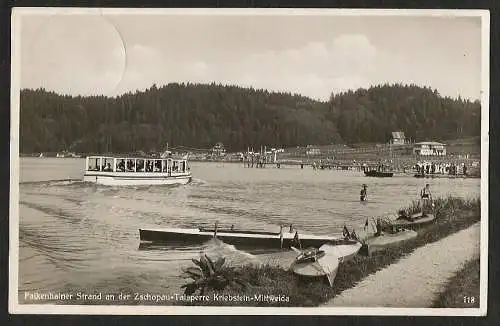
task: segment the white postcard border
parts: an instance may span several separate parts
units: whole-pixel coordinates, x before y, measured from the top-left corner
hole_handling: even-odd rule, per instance
[[[487,312],[488,260],[488,200],[489,128],[489,84],[490,14],[488,10],[454,10],[390,9],[279,9],[275,8],[257,9],[204,9],[162,8],[38,8],[23,7],[25,8],[13,8],[11,38],[11,129],[10,152],[11,161],[10,174],[9,232],[10,236],[9,251],[9,312],[13,314],[82,314],[115,315],[290,315],[364,315],[399,316],[406,315],[425,316],[485,316]],[[482,53],[481,79],[482,83],[481,106],[481,187],[480,286],[480,308],[411,308],[325,307],[302,308],[282,307],[249,307],[233,306],[229,307],[203,306],[153,306],[89,305],[19,304],[18,295],[19,251],[19,177],[20,161],[19,156],[20,84],[21,66],[20,62],[21,38],[21,16],[32,15],[58,15],[56,14],[73,15],[79,14],[116,15],[130,14],[139,15],[292,15],[372,16],[426,16],[481,17]]]

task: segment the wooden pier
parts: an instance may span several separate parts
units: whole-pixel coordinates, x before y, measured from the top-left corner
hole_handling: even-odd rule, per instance
[[[268,162],[264,161],[258,161],[254,162],[250,161],[245,161],[244,166],[248,168],[257,168],[274,167],[278,168],[285,167],[300,167],[302,169],[306,167],[312,167],[313,169],[328,170],[348,170],[363,171],[369,166],[365,166],[358,164],[332,163],[303,162],[285,161]]]

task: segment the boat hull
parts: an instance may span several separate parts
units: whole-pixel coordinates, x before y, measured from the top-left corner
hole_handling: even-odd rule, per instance
[[[333,254],[326,254],[322,257],[317,260],[317,261],[305,263],[299,263],[293,262],[290,268],[294,273],[303,277],[313,278],[326,277],[331,287],[332,286],[338,271],[339,263],[339,257]]]
[[[393,177],[394,172],[390,172],[372,171],[366,171],[364,172],[365,176],[372,177]]]
[[[324,255],[311,262],[301,262],[296,260],[291,264],[290,268],[294,273],[303,277],[315,278],[318,277],[326,277],[330,285],[333,286],[333,283],[338,271],[339,264],[351,259],[358,253],[362,246],[362,244],[356,241],[348,241],[346,245],[341,241],[336,241],[323,244],[319,249],[319,251],[324,253]]]
[[[326,255],[332,255],[337,256],[340,261],[342,262],[350,260],[358,253],[362,246],[361,242],[357,242],[350,244],[342,244],[338,245],[334,243],[326,243],[319,248],[324,251]]]
[[[288,249],[291,247],[298,247],[299,245],[295,239],[295,233],[283,233],[282,239],[279,233],[244,233],[242,230],[241,233],[235,232],[217,232],[216,238],[227,244],[232,245],[239,249],[245,249],[249,248],[256,249]],[[141,242],[150,242],[162,244],[177,245],[183,246],[186,245],[200,245],[214,238],[214,232],[207,232],[196,229],[163,229],[158,230],[150,229],[139,229],[140,239]],[[299,235],[300,246],[318,248],[325,243],[331,241],[335,241],[335,238],[326,236]]]
[[[391,222],[392,225],[400,227],[407,227],[424,225],[430,223],[434,221],[436,217],[432,214],[429,214],[424,217],[419,217],[418,215],[414,215],[414,220],[412,221],[403,218],[392,221]]]
[[[187,174],[169,175],[165,173],[151,173],[129,172],[131,173],[123,172],[100,172],[86,171],[84,175],[83,181],[112,186],[125,185],[162,185],[185,184],[189,183],[192,179],[191,174]]]
[[[363,247],[364,254],[370,255],[375,252],[382,250],[388,246],[408,240],[414,238],[419,234],[413,230],[406,229],[393,234],[387,233],[383,233],[379,236],[375,236],[374,233],[367,233],[364,237],[363,235],[364,249]]]

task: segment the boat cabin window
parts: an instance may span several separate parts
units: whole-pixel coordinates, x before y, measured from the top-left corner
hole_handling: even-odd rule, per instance
[[[153,161],[151,160],[145,160],[145,172],[152,172],[153,170]]]
[[[125,172],[126,168],[126,166],[125,159],[116,159],[116,171],[121,172]]]
[[[179,168],[178,161],[173,161],[172,170],[172,172],[178,172]]]
[[[112,167],[113,161],[113,159],[111,158],[102,158],[102,160],[101,171],[108,172],[112,172],[113,170],[113,165]]]
[[[87,171],[100,171],[100,167],[99,158],[89,158],[88,162]]]
[[[162,161],[160,160],[154,160],[154,172],[161,172],[161,165]]]
[[[137,162],[137,166],[136,171],[139,172],[145,172],[145,161],[141,159],[138,159]]]
[[[135,160],[129,159],[128,161],[127,159],[126,166],[126,171],[129,172],[134,172],[135,170]]]

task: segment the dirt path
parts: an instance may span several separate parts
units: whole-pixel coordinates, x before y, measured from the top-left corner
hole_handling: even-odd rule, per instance
[[[436,242],[417,249],[412,253],[398,262],[387,267],[367,277],[354,287],[344,291],[323,306],[389,307],[428,307],[443,288],[450,277],[462,267],[465,262],[479,256],[480,250],[479,244],[480,234],[480,224],[476,223],[468,229],[463,230]]]

